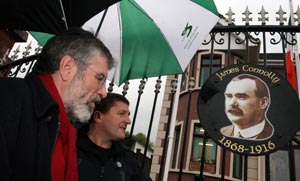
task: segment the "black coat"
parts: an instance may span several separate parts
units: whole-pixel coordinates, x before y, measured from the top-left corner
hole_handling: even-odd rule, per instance
[[[31,74],[24,79],[12,78],[1,78],[0,81],[0,160],[0,181],[18,181],[22,180],[39,181],[51,181],[51,172],[50,168],[51,154],[58,129],[58,119],[57,115],[58,111],[58,107],[40,80],[36,75]]]
[[[137,160],[133,156],[121,143],[117,142],[113,142],[112,148],[108,150],[104,150],[96,145],[88,138],[86,134],[88,129],[88,125],[79,128],[77,140],[77,149],[79,181],[146,181],[151,180],[149,176],[146,175],[142,169],[138,164]]]

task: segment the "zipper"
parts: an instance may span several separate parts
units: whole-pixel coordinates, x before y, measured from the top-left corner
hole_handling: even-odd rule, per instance
[[[104,174],[104,166],[101,166],[100,173],[100,179],[102,179]]]

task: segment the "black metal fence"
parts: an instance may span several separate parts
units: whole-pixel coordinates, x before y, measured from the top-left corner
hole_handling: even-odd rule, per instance
[[[247,63],[254,63],[262,65],[266,67],[274,67],[280,71],[286,77],[286,71],[285,55],[286,51],[285,46],[288,44],[298,47],[297,38],[300,32],[300,25],[287,25],[287,19],[280,9],[277,17],[278,25],[266,25],[267,21],[265,13],[261,13],[260,21],[262,25],[250,25],[250,14],[245,14],[245,25],[233,25],[233,17],[229,16],[227,18],[221,17],[223,22],[215,26],[210,35],[203,43],[203,50],[207,50],[210,52],[221,51],[225,51],[227,56],[225,66],[232,64],[231,60],[233,54],[239,54],[240,59]],[[190,74],[184,78],[189,82],[188,93],[188,106],[181,109],[186,109],[185,120],[183,124],[182,141],[178,149],[182,152],[179,157],[177,176],[177,180],[186,180],[184,177],[185,171],[186,151],[188,146],[188,130],[191,120],[190,116],[192,100],[192,95],[201,88],[195,86],[196,68],[192,68]],[[5,76],[9,76],[16,77],[21,75],[26,75],[31,69],[42,47],[36,48],[35,53],[29,55],[30,44],[23,52],[16,50],[10,57],[13,61],[0,67],[0,71],[4,72]],[[147,102],[149,108],[150,116],[148,125],[147,137],[143,160],[147,158],[145,156],[150,140],[150,136],[157,131],[152,129],[153,122],[158,121],[153,117],[159,108],[157,102],[158,96],[161,92],[161,79],[159,76],[153,89],[153,102]],[[296,137],[282,149],[288,152],[289,178],[285,179],[292,181],[298,180],[295,162],[295,151],[300,149],[300,139]],[[164,128],[165,134],[164,143],[160,146],[163,150],[160,156],[160,167],[159,171],[156,175],[155,180],[163,180],[164,170],[167,150],[172,148],[167,148],[167,137],[170,131],[170,118]],[[131,125],[130,136],[133,136],[136,121],[142,121],[137,119],[145,85],[147,83],[146,79],[142,79],[139,86],[136,97],[135,108],[133,112],[132,127]],[[199,172],[194,175],[195,180],[214,180],[213,178],[209,179],[204,171],[205,147],[208,135],[204,133],[203,142],[203,146]],[[222,165],[220,165],[221,174],[218,179],[222,180],[226,180],[226,150],[222,150]],[[243,172],[241,180],[248,180],[249,176],[248,169],[248,156],[243,156]],[[266,163],[264,167],[265,171],[265,175],[264,179],[268,181],[272,180],[270,176],[270,155],[264,157]],[[169,117],[171,117],[175,92],[170,93],[170,102]],[[123,85],[123,89],[122,93],[125,97],[129,90],[129,81]],[[253,45],[260,48],[258,56],[253,56]],[[246,46],[243,50],[236,51],[232,44]],[[300,22],[299,9],[295,13],[295,21]],[[142,165],[150,170],[149,161],[142,161]],[[287,33],[291,33],[295,39],[288,40],[286,36]],[[114,85],[111,83],[107,90],[113,92],[114,90]],[[210,59],[212,63],[214,53],[210,53]],[[212,74],[212,64],[210,66],[210,74]],[[21,52],[22,58],[17,57]],[[298,51],[295,56],[299,56]],[[190,66],[194,63],[196,62],[192,61]],[[181,85],[180,81],[178,84]]]

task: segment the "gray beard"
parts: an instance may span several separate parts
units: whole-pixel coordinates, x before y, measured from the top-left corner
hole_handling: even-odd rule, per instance
[[[94,110],[89,110],[88,106],[86,105],[82,105],[83,104],[79,105],[74,105],[69,107],[69,106],[66,107],[66,111],[69,118],[71,120],[75,123],[84,123],[84,124],[88,123],[88,122],[92,115],[93,111]]]
[[[98,95],[91,97],[87,102],[83,103],[80,99],[86,95],[86,89],[81,85],[83,85],[82,80],[78,77],[71,83],[73,84],[69,87],[69,91],[67,93],[68,100],[65,100],[64,103],[67,114],[70,120],[75,123],[88,123],[92,115],[94,110],[91,110],[88,105],[91,102],[100,102],[102,98]],[[74,92],[75,89],[75,91],[77,90],[79,92]],[[82,87],[79,90],[78,87]]]

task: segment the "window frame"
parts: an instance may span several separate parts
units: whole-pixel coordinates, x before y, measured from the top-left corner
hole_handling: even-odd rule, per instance
[[[193,136],[191,144],[191,153],[189,161],[189,169],[192,171],[199,171],[200,169],[200,160],[195,161],[193,158],[194,154],[194,146],[195,138],[199,138],[199,140],[203,139],[204,134],[199,134],[195,133],[195,131],[197,128],[197,127],[203,130],[204,130],[200,123],[194,123],[193,129],[192,132],[192,136]],[[207,134],[206,137],[206,145],[208,142],[212,142],[214,144],[212,149],[214,149],[214,153],[212,153],[214,158],[214,160],[210,162],[205,163],[204,166],[204,172],[210,173],[212,174],[216,174],[217,170],[217,161],[218,157],[217,156],[218,150],[218,146]],[[209,147],[206,146],[206,150],[205,152],[207,155]],[[201,146],[202,148],[204,147],[202,146]],[[202,154],[202,151],[201,152]],[[200,156],[201,158],[201,155]]]

